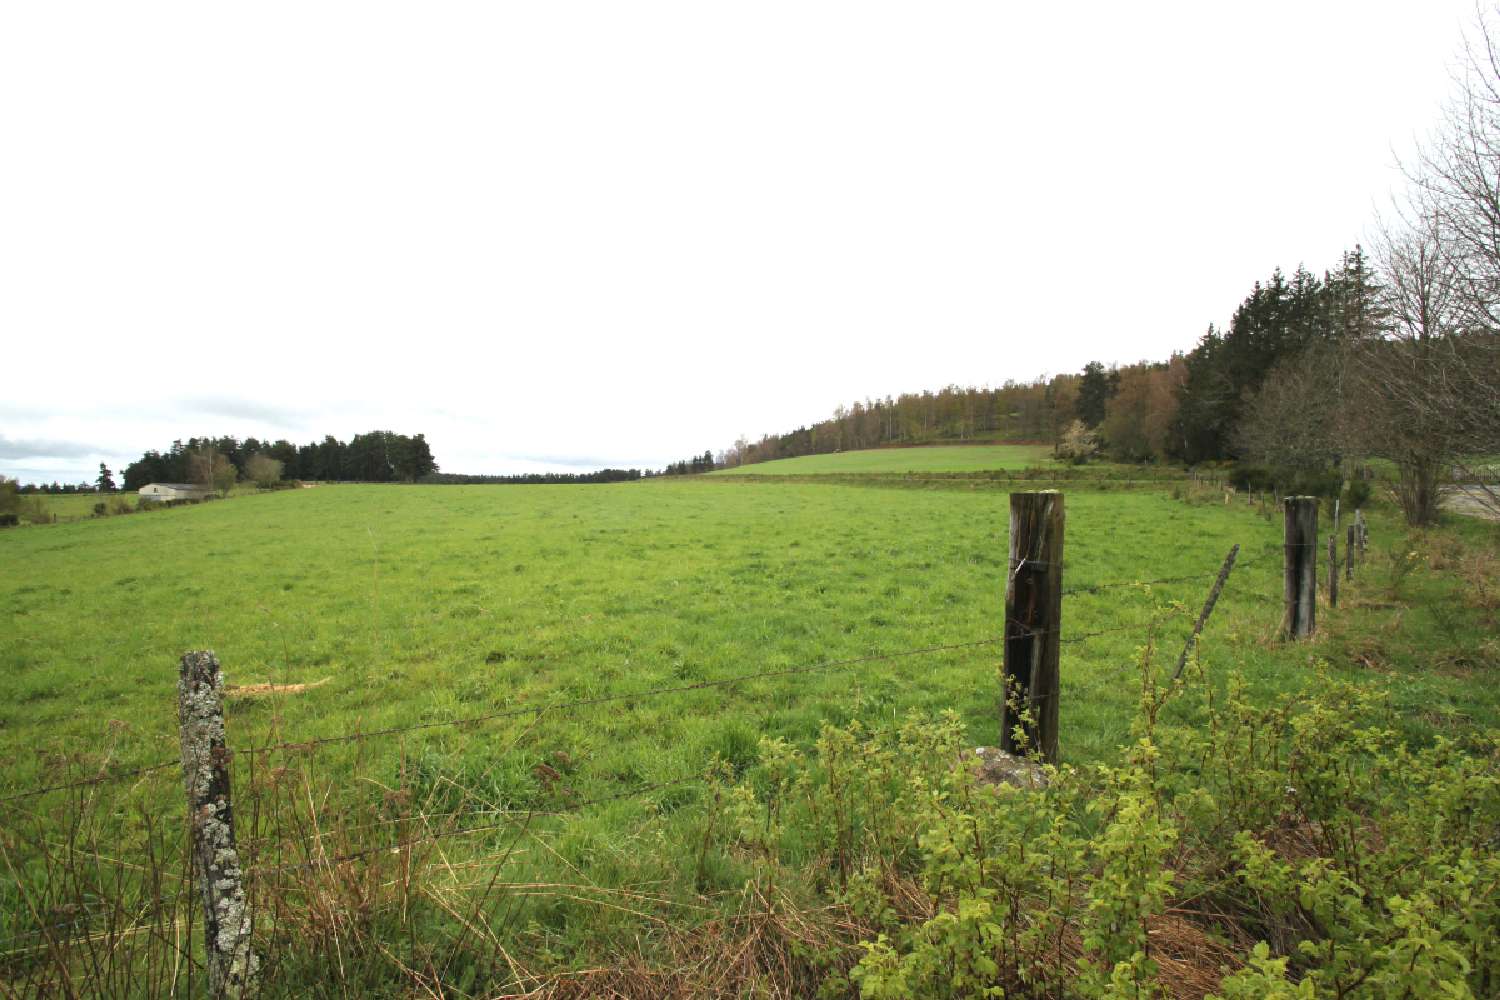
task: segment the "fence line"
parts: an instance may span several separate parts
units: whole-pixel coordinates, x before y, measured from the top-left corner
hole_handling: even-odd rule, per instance
[[[174,759],[122,772],[111,772],[90,778],[38,787],[1,797],[0,803],[11,802],[52,792],[126,780],[169,768],[181,768],[180,759]]]

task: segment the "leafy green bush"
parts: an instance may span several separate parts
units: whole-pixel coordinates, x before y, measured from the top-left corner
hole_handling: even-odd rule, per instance
[[[730,807],[741,848],[766,859],[793,853],[820,855],[839,880],[833,892],[866,931],[856,962],[826,984],[832,995],[852,983],[865,998],[1042,996],[1143,997],[1171,994],[1184,963],[1165,931],[1247,943],[1220,947],[1218,967],[1200,968],[1225,1000],[1254,997],[1494,996],[1500,980],[1500,733],[1413,748],[1399,736],[1383,696],[1319,676],[1305,695],[1252,705],[1243,681],[1158,688],[1146,678],[1133,743],[1121,767],[1051,769],[1051,785],[1037,791],[982,784],[965,761],[968,748],[956,719],[907,724],[889,735],[827,726],[811,758],[778,741],[762,742],[759,765],[732,791]]]

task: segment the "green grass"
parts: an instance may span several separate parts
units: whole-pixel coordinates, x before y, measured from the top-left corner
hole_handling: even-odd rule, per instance
[[[999,620],[1005,558],[1006,494],[655,483],[620,487],[332,487],[7,534],[0,541],[10,571],[0,590],[11,624],[0,646],[0,751],[11,753],[49,741],[101,741],[113,719],[130,723],[117,753],[132,762],[172,744],[176,658],[187,648],[214,648],[234,683],[331,681],[280,709],[288,734],[311,736],[467,715],[507,706],[636,690],[853,655],[993,636]],[[670,762],[689,769],[705,764],[726,709],[757,730],[807,740],[823,719],[955,707],[991,742],[994,653],[964,654],[680,698],[554,722],[558,743],[607,741],[597,752],[662,773]],[[1236,508],[1186,507],[1157,495],[1078,495],[1069,498],[1069,584],[1199,573],[1204,581],[1147,592],[1126,588],[1069,602],[1069,625],[1081,632],[1147,617],[1159,600],[1198,598],[1232,537],[1264,555],[1278,544],[1275,527]],[[1118,743],[1129,698],[1094,677],[1128,659],[1137,637],[1093,640],[1070,657],[1070,749],[1093,757]],[[235,742],[263,738],[270,711],[259,701],[235,710]],[[1273,595],[1279,569],[1263,560],[1235,583]],[[36,778],[23,767],[2,780]]]
[[[239,497],[224,503],[0,533],[0,761],[0,793],[176,757],[176,662],[185,649],[214,648],[231,684],[328,682],[295,695],[230,699],[229,742],[234,748],[428,723],[671,687],[849,657],[989,639],[999,633],[1006,567],[1007,494],[1003,489],[937,490],[699,480],[579,487],[340,486]],[[1260,700],[1298,690],[1315,660],[1391,690],[1404,725],[1415,734],[1500,721],[1500,689],[1484,679],[1494,665],[1493,613],[1466,607],[1454,568],[1495,546],[1493,528],[1466,524],[1438,534],[1448,563],[1395,569],[1411,544],[1386,517],[1374,517],[1376,554],[1312,644],[1279,643],[1281,523],[1244,505],[1188,504],[1156,492],[1078,492],[1067,495],[1066,588],[1191,575],[1170,585],[1113,587],[1065,599],[1065,636],[1111,631],[1063,646],[1061,726],[1064,759],[1076,763],[1113,760],[1129,736],[1136,667],[1149,641],[1163,670],[1175,657],[1229,544],[1242,544],[1241,559],[1207,634],[1203,659],[1211,678],[1239,667]],[[556,808],[701,773],[716,759],[753,772],[762,735],[810,747],[824,722],[890,725],[912,713],[957,712],[975,745],[997,742],[997,646],[982,646],[809,673],[330,746],[311,753],[268,755],[260,766],[299,767],[337,809],[378,808],[386,789],[415,783],[429,803],[480,801],[512,808]],[[573,878],[577,868],[602,884],[653,883],[664,898],[702,901],[704,891],[734,889],[737,868],[720,858],[703,887],[693,868],[708,806],[689,785],[535,823],[550,853],[526,857],[528,878]],[[183,793],[171,767],[139,783],[102,785],[97,794],[132,802],[108,820],[125,840],[142,829],[142,815],[176,817]],[[602,939],[597,909],[552,898],[532,914],[581,956]],[[61,823],[70,798],[61,793],[22,806],[38,823]],[[881,457],[991,450],[954,448],[861,453]],[[540,764],[562,768],[566,793],[538,774]],[[237,758],[236,783],[250,781],[245,758]],[[16,903],[0,889],[0,913]]]
[[[825,660],[991,637],[1000,623],[1006,546],[1006,493],[868,489],[834,486],[653,483],[605,487],[330,487],[0,534],[0,603],[9,619],[0,647],[0,752],[12,759],[0,787],[19,787],[47,778],[31,750],[113,744],[115,759],[129,765],[172,754],[176,660],[186,648],[215,648],[232,683],[329,683],[275,707],[284,736],[300,738],[454,718],[516,706],[615,694]],[[530,733],[536,744],[595,764],[580,780],[589,792],[616,788],[622,776],[656,780],[702,768],[733,727],[807,742],[824,719],[895,718],[909,710],[957,709],[980,742],[995,742],[995,651],[983,648],[824,675],[809,675],[553,718]],[[1269,691],[1285,688],[1306,663],[1292,651],[1267,643],[1278,615],[1280,525],[1241,506],[1188,506],[1159,494],[1080,493],[1068,496],[1067,586],[1198,574],[1193,581],[1152,588],[1122,587],[1068,599],[1065,612],[1070,634],[1147,621],[1166,602],[1196,606],[1229,543],[1242,542],[1245,552],[1215,622],[1209,656],[1221,664],[1246,663]],[[1133,695],[1117,682],[1144,636],[1114,632],[1065,648],[1062,742],[1071,760],[1101,760],[1123,741]],[[230,730],[237,746],[269,739],[274,706],[263,700],[235,705]],[[1431,672],[1410,679],[1415,688],[1457,698],[1462,686]],[[1178,617],[1158,637],[1174,650],[1189,623]],[[418,741],[449,749],[472,741],[441,734]],[[1493,690],[1465,692],[1492,714]],[[1408,632],[1426,618],[1416,611],[1402,620]]]
[[[1023,469],[1054,464],[1049,446],[1004,444],[1000,445],[966,445],[876,449],[796,457],[723,470],[713,475],[805,475],[861,473],[962,472]]]

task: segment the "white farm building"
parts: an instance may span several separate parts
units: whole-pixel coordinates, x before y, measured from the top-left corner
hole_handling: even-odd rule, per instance
[[[199,485],[176,483],[150,483],[140,488],[138,494],[140,499],[155,502],[164,502],[174,500],[201,499],[209,495],[210,491]]]

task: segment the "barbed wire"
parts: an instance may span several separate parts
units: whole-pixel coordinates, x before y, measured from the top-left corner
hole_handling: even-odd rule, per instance
[[[66,790],[131,779],[169,768],[182,766],[179,758],[125,771],[111,771],[88,778],[39,787],[0,797],[0,803],[11,802],[56,791]]]
[[[1062,592],[1063,597],[1095,593],[1105,590],[1123,587],[1140,587],[1162,585],[1172,583],[1193,581],[1211,578],[1215,575],[1211,573],[1205,574],[1200,572],[1194,574],[1150,580],[1129,580],[1079,586],[1067,589]]]
[[[475,810],[467,815],[506,817],[499,822],[441,830],[389,844],[311,861],[283,865],[259,866],[246,869],[247,873],[257,875],[330,866],[349,862],[380,853],[392,853],[428,842],[499,829],[513,825],[520,819],[569,815],[603,803],[638,798],[663,790],[708,781],[704,775],[690,775],[621,792],[590,798],[559,809],[495,810]],[[321,834],[299,841],[304,844],[327,835]]]

